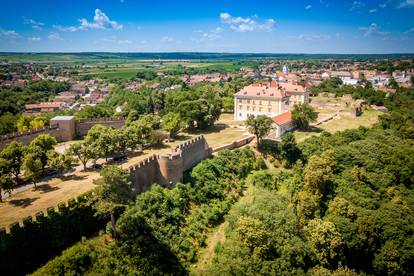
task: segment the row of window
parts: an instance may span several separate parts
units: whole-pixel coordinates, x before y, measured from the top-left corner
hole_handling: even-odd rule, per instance
[[[245,99],[245,103],[250,104],[251,104],[255,105],[256,103],[256,101],[255,100]],[[243,103],[243,99],[238,99],[239,104],[242,104]],[[258,101],[258,105],[262,105],[262,101],[260,101],[262,100]],[[271,105],[271,101],[267,101],[268,105]]]
[[[251,109],[253,112],[256,111],[256,107],[253,106]],[[247,106],[246,109],[248,111],[250,111],[250,106]],[[260,112],[262,112],[262,107],[259,107],[258,110]],[[268,108],[268,112],[272,112],[272,108]],[[240,104],[239,109],[240,110],[242,110],[242,106]]]

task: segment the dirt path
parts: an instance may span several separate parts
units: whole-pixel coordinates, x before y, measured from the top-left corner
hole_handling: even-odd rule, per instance
[[[215,253],[214,251],[216,246],[219,242],[224,244],[225,238],[225,229],[226,229],[228,225],[228,223],[229,222],[225,221],[216,228],[207,239],[206,242],[206,247],[199,258],[199,262],[195,265],[194,274],[198,275],[202,275],[205,274],[205,271],[211,262]]]

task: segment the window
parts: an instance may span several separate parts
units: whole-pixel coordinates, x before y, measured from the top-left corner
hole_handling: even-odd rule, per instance
[[[261,106],[259,109],[259,112],[263,111],[262,110]]]
[[[239,113],[239,117],[242,117],[242,113]]]
[[[252,109],[253,113],[255,111],[255,107],[253,107]]]
[[[249,100],[248,98],[247,103],[250,104],[250,99]]]
[[[271,101],[268,101],[268,105],[270,106],[271,105]]]
[[[270,113],[272,109],[270,108],[268,108],[268,112]]]
[[[253,99],[252,104],[255,105],[255,101]]]
[[[240,105],[239,108],[239,110],[242,110],[242,105]]]
[[[259,101],[259,105],[262,105],[262,101]]]
[[[247,111],[251,110],[250,109],[250,106],[247,106]]]

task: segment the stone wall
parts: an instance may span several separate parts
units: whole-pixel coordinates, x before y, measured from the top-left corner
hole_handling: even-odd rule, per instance
[[[215,153],[225,149],[229,149],[229,150],[241,147],[250,143],[255,137],[254,136],[250,136],[233,142],[219,147],[214,148],[212,151]]]
[[[124,126],[125,124],[125,118],[100,118],[98,119],[85,119],[77,120],[76,123],[76,136],[78,137],[82,137],[86,135],[90,128],[91,128],[95,125],[98,124],[109,127],[120,128]]]
[[[100,124],[109,127],[119,128],[125,125],[125,118],[110,118],[88,119],[76,120],[72,121],[64,120],[55,120],[60,116],[58,116],[50,120],[51,126],[22,132],[5,135],[0,136],[0,150],[7,146],[10,142],[15,141],[20,142],[25,145],[29,144],[33,139],[42,134],[49,134],[57,139],[58,142],[69,141],[75,139],[76,137],[80,138],[86,135],[90,128],[97,124]]]
[[[137,193],[143,192],[149,189],[153,183],[157,183],[163,186],[170,186],[176,182],[182,181],[183,175],[184,172],[190,169],[202,160],[211,156],[212,151],[203,136],[199,136],[172,149],[171,153],[160,155],[154,155],[137,163],[129,168],[131,182],[133,183]]]
[[[49,134],[54,137],[59,141],[61,137],[60,136],[60,131],[58,127],[57,126],[53,126],[51,127],[45,127],[37,129],[21,132],[5,135],[0,136],[0,149],[2,149],[6,147],[10,142],[15,141],[19,142],[25,145],[29,144],[30,142],[38,136],[42,134]]]

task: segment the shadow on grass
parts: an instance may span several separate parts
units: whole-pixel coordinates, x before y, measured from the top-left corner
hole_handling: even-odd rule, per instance
[[[207,134],[219,132],[225,129],[231,127],[227,124],[219,123],[215,124],[215,125],[205,129],[199,130],[197,129],[189,130],[188,133],[193,134]]]
[[[38,185],[37,190],[40,191],[42,193],[46,193],[58,190],[59,189],[61,188],[54,186],[56,187],[53,187],[48,184],[44,184],[39,186]]]
[[[25,208],[31,205],[32,205],[33,202],[40,198],[41,197],[34,197],[36,198],[32,198],[16,199],[10,200],[9,203],[17,207],[20,207]]]
[[[77,181],[83,180],[87,178],[87,176],[86,175],[80,176],[81,175],[70,174],[72,175],[63,176],[62,179],[64,181],[72,180]],[[85,171],[84,170],[81,172],[87,172],[91,171],[89,172],[95,171],[95,169],[89,168]]]

